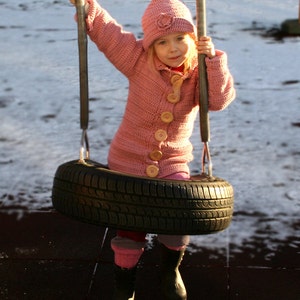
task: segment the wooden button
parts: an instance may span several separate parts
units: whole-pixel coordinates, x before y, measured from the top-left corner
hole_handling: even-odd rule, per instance
[[[157,176],[159,172],[159,168],[157,166],[153,165],[149,165],[148,167],[147,165],[146,172],[147,176],[152,177],[152,178],[157,177]]]
[[[174,104],[180,101],[180,97],[179,95],[174,93],[170,93],[167,97],[167,101]]]
[[[172,113],[170,112],[163,112],[161,115],[161,119],[163,122],[168,123],[172,122],[174,118]]]
[[[153,150],[149,155],[150,158],[154,161],[159,161],[161,159],[163,154],[162,153],[160,150]]]
[[[182,81],[182,76],[176,74],[172,76],[170,81],[172,85],[176,84],[177,82],[178,86],[180,84],[181,86],[183,79]]]
[[[162,129],[158,129],[155,133],[155,139],[158,141],[165,141],[167,138],[167,133],[166,131]]]

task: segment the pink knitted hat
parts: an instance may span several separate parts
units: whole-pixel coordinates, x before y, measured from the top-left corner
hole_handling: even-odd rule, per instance
[[[195,32],[195,28],[191,14],[189,9],[179,0],[152,0],[146,9],[142,18],[142,25],[144,33],[143,46],[145,50],[157,39],[165,35],[176,32]]]

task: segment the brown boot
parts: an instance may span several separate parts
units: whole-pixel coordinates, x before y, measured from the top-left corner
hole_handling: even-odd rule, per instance
[[[178,268],[182,260],[185,250],[177,251],[169,249],[162,244],[161,245],[161,286],[162,292],[164,299],[169,300],[187,300],[187,295],[185,287]]]
[[[131,268],[133,269],[128,269],[122,268],[116,265],[114,266],[115,282],[113,300],[134,300],[135,280],[137,267]]]

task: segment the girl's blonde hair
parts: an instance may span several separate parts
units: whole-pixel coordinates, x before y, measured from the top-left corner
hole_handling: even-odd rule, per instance
[[[190,70],[192,66],[192,63],[197,55],[196,46],[194,47],[190,46],[192,47],[189,47],[189,53],[187,58],[185,62],[184,63],[184,74]],[[148,51],[148,62],[152,71],[157,72],[157,71],[155,67],[155,63],[154,63],[156,55],[154,47],[154,42],[149,46]],[[196,39],[194,34],[192,33],[188,33],[192,41],[195,41]]]

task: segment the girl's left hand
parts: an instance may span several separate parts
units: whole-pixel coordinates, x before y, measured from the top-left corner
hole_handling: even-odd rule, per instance
[[[203,54],[204,54],[210,58],[212,58],[216,56],[214,45],[212,42],[212,41],[211,37],[207,36],[201,36],[197,42],[196,40],[196,46],[198,53]]]

